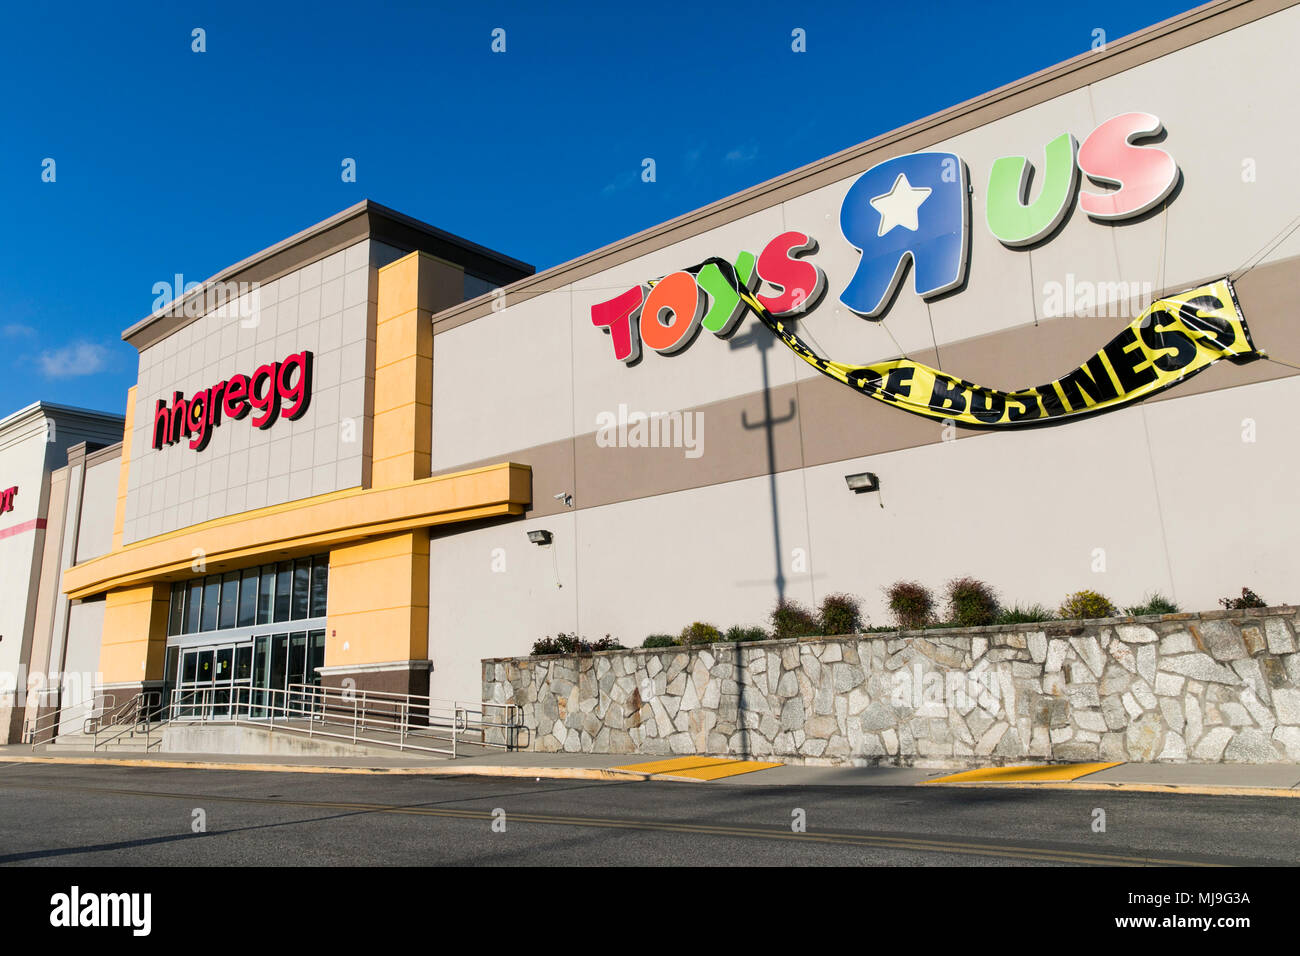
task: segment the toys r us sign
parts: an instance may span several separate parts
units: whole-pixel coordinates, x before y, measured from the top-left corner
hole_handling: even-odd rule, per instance
[[[840,208],[842,238],[861,252],[858,267],[838,298],[859,316],[876,320],[884,313],[909,263],[913,266],[913,291],[927,301],[963,285],[969,258],[970,191],[966,163],[954,152],[921,152],[890,158],[868,169],[850,187]],[[1031,167],[1028,158],[1018,155],[999,157],[991,166],[984,200],[986,228],[1008,249],[1023,250],[1050,239],[1075,205],[1090,218],[1101,223],[1134,219],[1166,201],[1181,175],[1173,157],[1155,145],[1137,145],[1164,133],[1160,119],[1152,114],[1133,111],[1102,122],[1080,143],[1067,131],[1046,143],[1038,197],[1028,200]],[[672,354],[691,344],[700,326],[723,338],[734,330],[746,310],[742,298],[712,263],[694,274],[683,270],[633,288],[591,308],[592,324],[610,334],[616,360],[631,364],[640,358],[643,345],[662,354]],[[777,318],[810,310],[818,304],[827,284],[823,270],[805,258],[817,252],[817,241],[806,233],[793,229],[770,240],[758,256],[743,251],[733,260],[738,279]],[[1095,184],[1116,188],[1097,192],[1079,190],[1080,172]]]

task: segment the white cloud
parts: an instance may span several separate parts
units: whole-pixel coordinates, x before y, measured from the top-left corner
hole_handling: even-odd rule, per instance
[[[639,177],[639,173],[629,172],[625,172],[609,183],[602,188],[602,195],[608,195],[629,188],[635,184]]]
[[[109,350],[101,345],[83,341],[69,344],[57,349],[44,351],[37,357],[42,374],[49,378],[64,378],[82,376],[97,373],[106,367],[109,356]]]
[[[758,155],[758,147],[756,143],[751,143],[738,147],[729,151],[725,156],[725,161],[733,163],[745,163],[753,160]]]
[[[33,327],[19,323],[10,323],[5,325],[0,330],[6,338],[28,338],[36,336],[36,331]]]

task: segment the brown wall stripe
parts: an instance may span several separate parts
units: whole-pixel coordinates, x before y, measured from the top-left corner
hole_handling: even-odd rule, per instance
[[[763,392],[759,391],[681,411],[704,413],[704,453],[700,458],[686,459],[682,448],[599,448],[595,432],[435,470],[438,475],[510,460],[533,467],[533,506],[526,517],[540,517],[568,510],[551,496],[571,491],[575,508],[589,508],[769,474],[766,431],[744,426],[764,418]],[[793,408],[793,416],[771,431],[775,473],[891,452],[942,441],[942,426],[868,398],[821,375],[770,389],[772,414],[780,418]],[[1003,388],[1038,384],[1060,376],[1100,349],[1129,320],[1125,318],[1062,317],[942,346],[945,369],[977,383]],[[1281,359],[1300,365],[1300,324],[1294,321],[1295,290],[1300,287],[1300,256],[1255,268],[1237,283],[1238,297],[1257,347]],[[1148,401],[1158,402],[1292,376],[1294,369],[1261,360],[1242,367],[1223,362]],[[916,361],[934,363],[933,349],[911,354]],[[988,433],[957,429],[959,440]]]

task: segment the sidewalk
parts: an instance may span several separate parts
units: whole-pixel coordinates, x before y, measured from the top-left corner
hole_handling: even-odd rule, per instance
[[[616,781],[666,781],[748,786],[920,786],[1102,790],[1300,797],[1300,765],[1186,764],[1065,764],[984,768],[970,770],[882,767],[816,767],[712,757],[655,758],[648,755],[611,755],[484,751],[451,759],[419,755],[351,756],[224,754],[154,754],[67,752],[46,756],[23,745],[0,745],[0,766],[22,764],[167,768],[315,773],[360,773],[441,776],[475,776]]]

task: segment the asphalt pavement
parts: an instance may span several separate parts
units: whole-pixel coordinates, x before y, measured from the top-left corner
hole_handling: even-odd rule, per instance
[[[12,762],[0,764],[0,865],[97,866],[188,865],[212,866],[453,865],[1103,865],[1295,865],[1300,859],[1299,803],[1289,797],[1008,787],[763,784],[758,773],[743,787],[647,780],[577,780],[387,773],[308,773]]]

